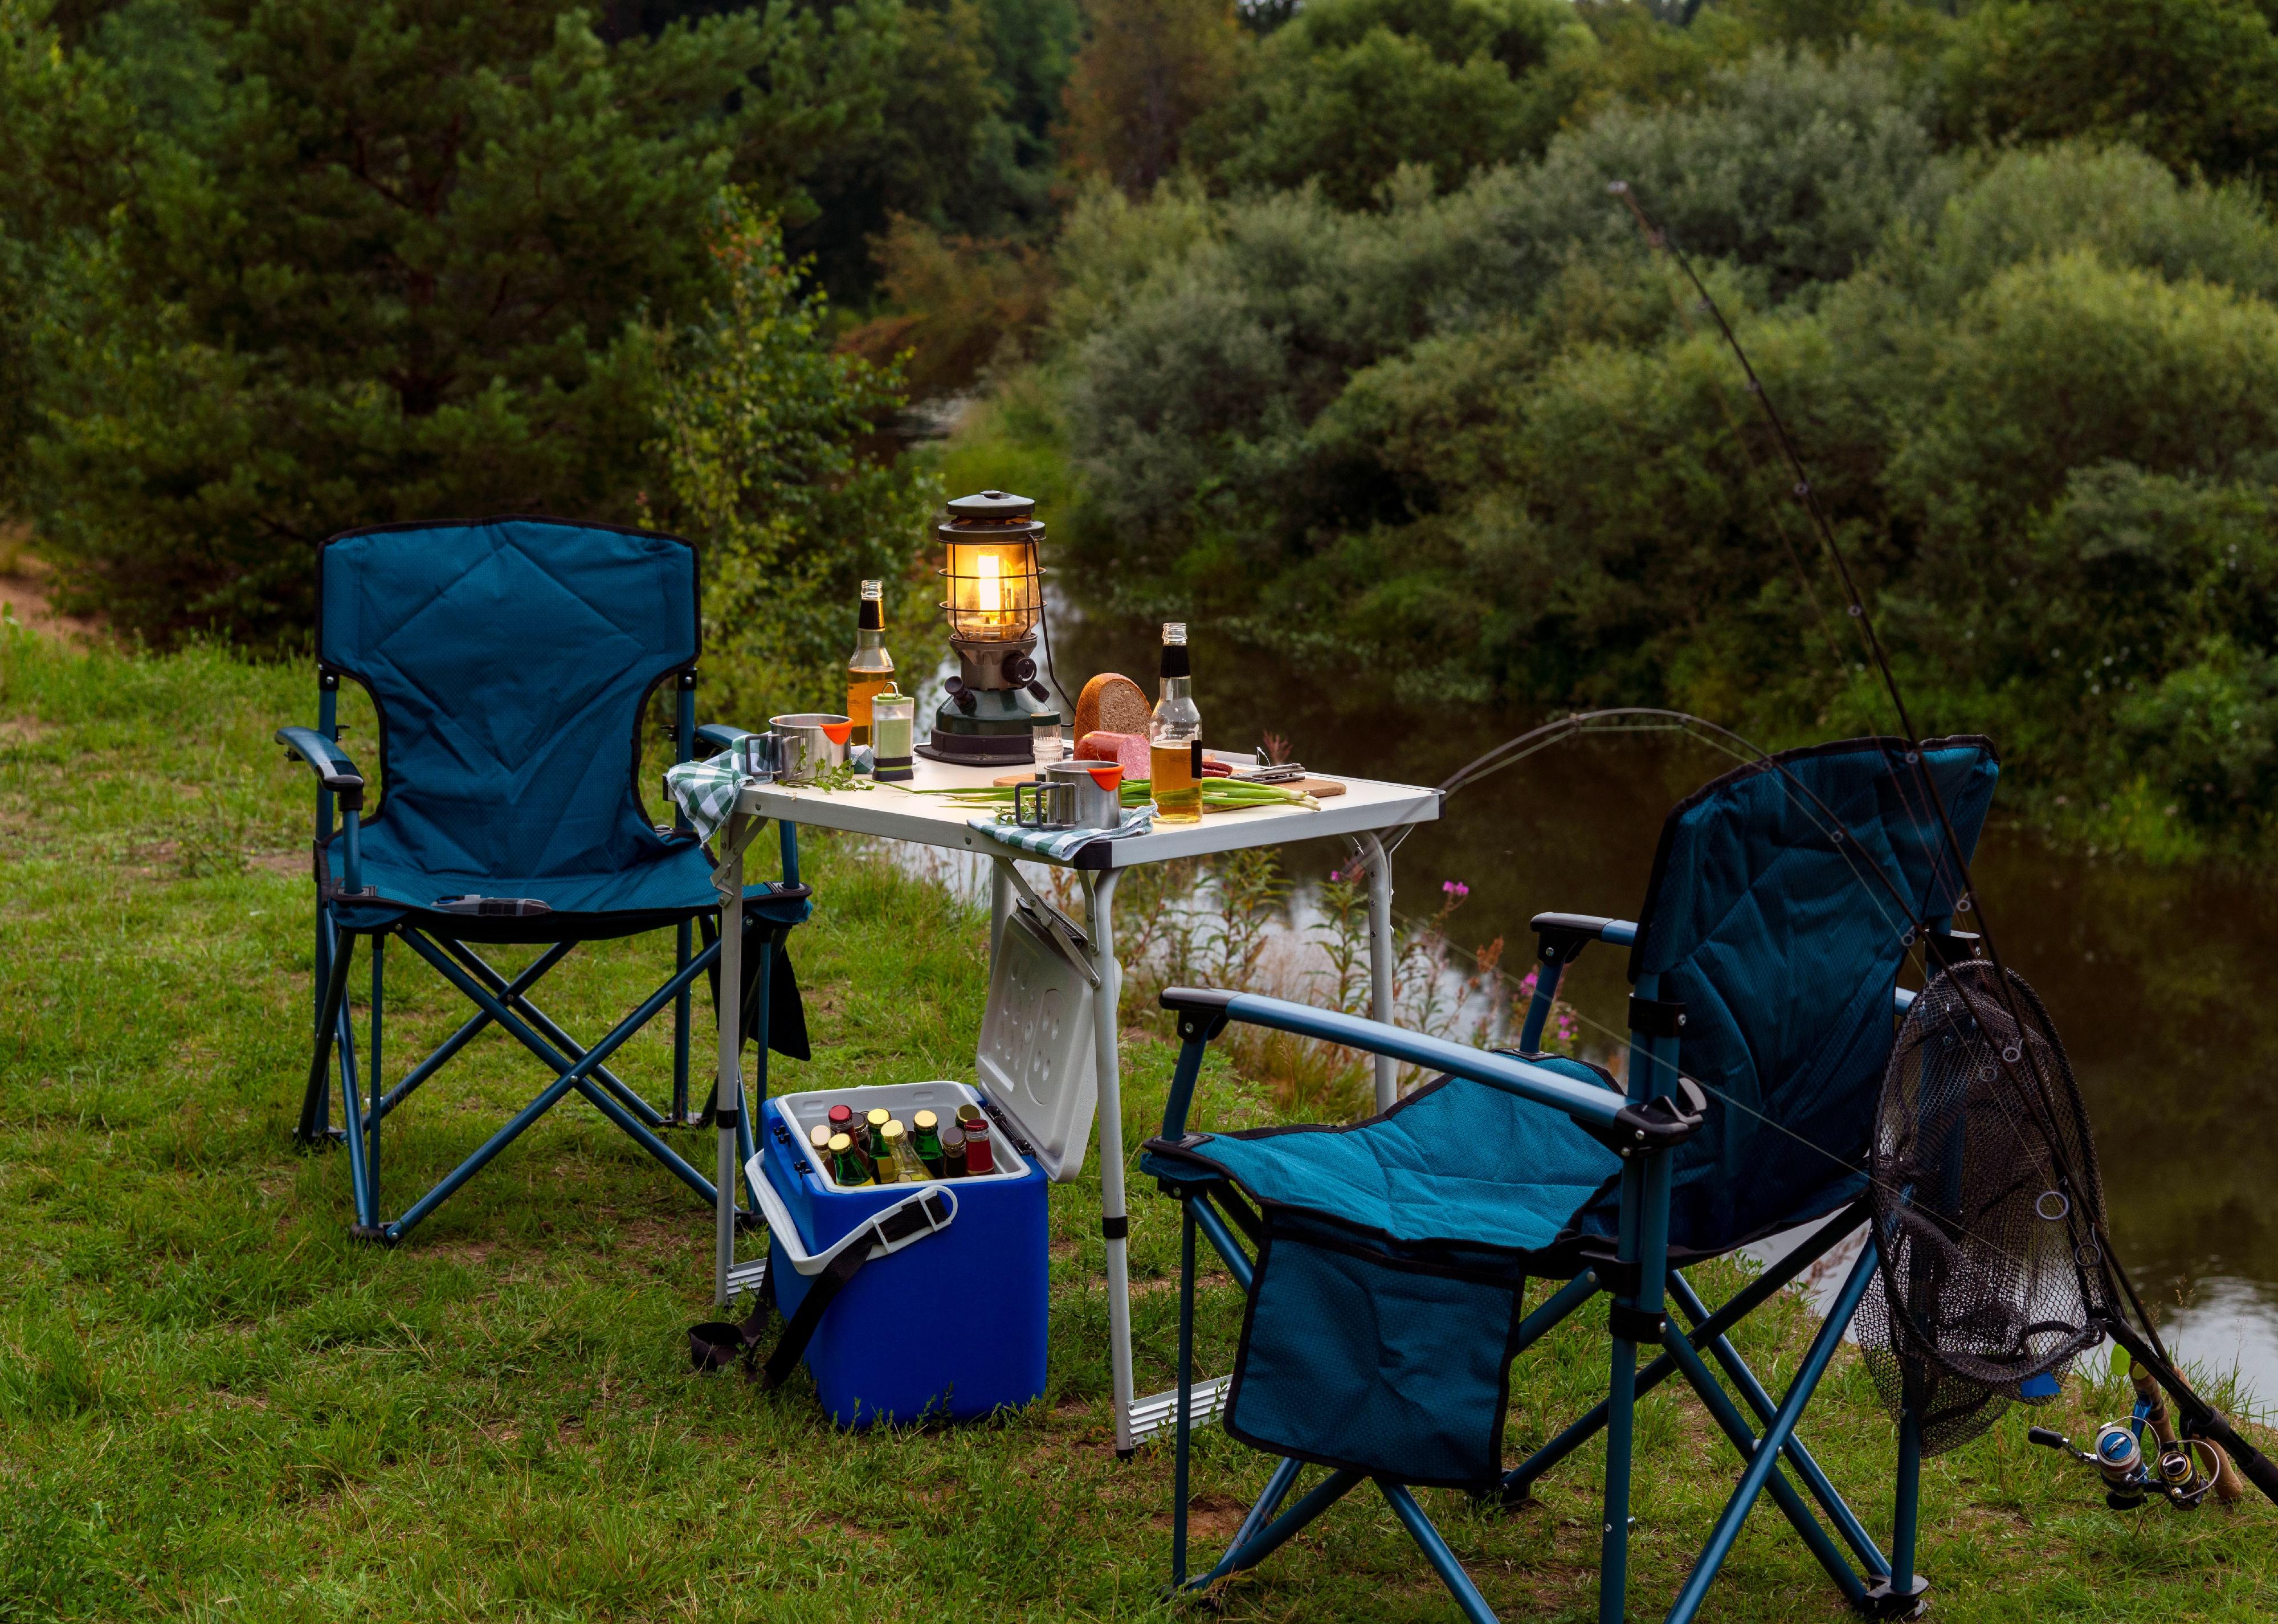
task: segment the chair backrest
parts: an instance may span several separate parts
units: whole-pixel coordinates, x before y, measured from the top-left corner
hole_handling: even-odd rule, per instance
[[[651,689],[695,662],[699,652],[698,570],[693,546],[677,538],[612,526],[518,517],[482,522],[397,525],[344,533],[319,549],[319,661],[369,689],[378,710],[385,800],[373,812],[390,842],[437,873],[523,877],[614,872],[658,842],[637,793],[639,716]]]
[[[1665,823],[1629,967],[1632,981],[1655,977],[1655,998],[1686,1005],[1679,1066],[1713,1091],[1706,1123],[1676,1157],[1670,1230],[1672,1249],[1718,1252],[1833,1211],[1860,1194],[1884,1070],[1894,1040],[1893,990],[1919,923],[1952,915],[1963,885],[1938,815],[1902,741],[1861,739],[1792,751],[1724,775],[1678,804]],[[1974,852],[1999,772],[1991,741],[1969,737],[1929,741],[1923,753],[1965,860]]]

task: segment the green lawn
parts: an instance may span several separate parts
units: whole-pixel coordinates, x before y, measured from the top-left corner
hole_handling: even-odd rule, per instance
[[[1163,1613],[1171,1462],[1159,1448],[1121,1464],[1111,1453],[1096,1176],[1054,1192],[1052,1387],[1041,1404],[997,1424],[843,1436],[824,1424],[802,1376],[778,1396],[687,1373],[681,1331],[707,1310],[709,1214],[585,1107],[569,1102],[393,1252],[349,1244],[345,1158],[296,1153],[290,1138],[304,1069],[310,944],[304,775],[266,742],[279,721],[310,719],[309,676],[201,651],[157,660],[71,653],[0,626],[0,1618],[1109,1618]],[[2257,1500],[2237,1513],[2108,1513],[2083,1474],[2028,1446],[2014,1417],[1987,1439],[1927,1465],[1923,1564],[1947,1620],[2267,1618],[2278,1605],[2278,1513]],[[852,846],[809,845],[819,908],[795,943],[819,1057],[776,1074],[791,1089],[968,1074],[983,988],[982,928],[968,907]],[[1356,1495],[1225,1597],[1230,1619],[1443,1620],[1454,1610],[1380,1500]],[[1455,1494],[1423,1496],[1488,1596],[1510,1619],[1594,1617],[1598,1455],[1586,1451],[1516,1518],[1475,1517]],[[1666,1390],[1642,1407],[1634,1616],[1664,1610],[1738,1468],[1697,1406]],[[385,1168],[391,1209],[462,1156],[540,1084],[537,1063],[492,1035],[402,1111]],[[1768,1505],[1752,1521],[1705,1616],[1761,1620],[1847,1616]],[[1881,1533],[1893,1430],[1847,1352],[1824,1390],[1807,1436]],[[1588,1403],[1603,1371],[1602,1317],[1567,1329],[1518,1367],[1509,1447],[1521,1450]],[[1176,1229],[1173,1207],[1143,1185],[1132,1220],[1142,1390],[1169,1384]],[[669,947],[662,938],[581,953],[551,980],[551,1013],[593,1032],[653,984]],[[1196,1514],[1210,1553],[1265,1479],[1266,1461],[1211,1432],[1199,1446]],[[401,950],[391,956],[391,1070],[459,1019],[455,998]],[[1173,1050],[1142,1030],[1127,1040],[1128,1143],[1158,1115]],[[1777,1387],[1810,1334],[1804,1308],[1784,1298],[1741,1341]],[[1204,1091],[1206,1124],[1271,1118],[1273,1091],[1218,1069]],[[2075,1386],[2052,1421],[2075,1431],[2124,1406],[2117,1389]],[[620,1068],[656,1096],[669,1084],[669,1038],[661,1026]],[[1225,1284],[1208,1294],[1207,1368],[1225,1367],[1235,1306]],[[346,741],[368,757],[368,717]]]

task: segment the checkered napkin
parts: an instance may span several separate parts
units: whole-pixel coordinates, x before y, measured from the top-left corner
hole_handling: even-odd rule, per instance
[[[1123,822],[1114,829],[1039,830],[1021,827],[1011,822],[1010,813],[978,815],[968,819],[968,826],[998,841],[1038,856],[1062,861],[1071,860],[1078,850],[1095,840],[1120,839],[1148,831],[1151,820],[1151,807],[1144,805],[1125,810]]]
[[[732,751],[723,751],[707,760],[679,762],[667,769],[662,776],[666,793],[690,821],[700,839],[708,841],[729,818],[745,778]]]

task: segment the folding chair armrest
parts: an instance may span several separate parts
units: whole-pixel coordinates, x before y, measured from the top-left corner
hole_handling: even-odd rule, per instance
[[[695,731],[697,739],[716,752],[732,749],[738,741],[757,731],[724,724],[715,723],[699,725]]]
[[[1620,946],[1634,943],[1637,928],[1634,923],[1598,916],[1551,912],[1536,915],[1530,923],[1538,938],[1539,957],[1545,963],[1562,965],[1571,962],[1591,941],[1602,941]]]
[[[316,730],[304,727],[287,727],[278,730],[273,739],[304,760],[317,776],[320,788],[340,795],[343,810],[360,810],[365,781],[351,760],[330,739]]]
[[[1416,1033],[1379,1022],[1280,999],[1216,990],[1173,988],[1161,993],[1162,1007],[1197,1018],[1190,1030],[1205,1043],[1228,1019],[1273,1028],[1463,1076],[1559,1111],[1602,1140],[1612,1135],[1625,1142],[1672,1142],[1669,1129],[1650,1106],[1634,1107],[1613,1091],[1581,1083],[1535,1064]],[[1191,1083],[1183,1090],[1174,1084],[1161,1137],[1173,1140],[1182,1136]],[[1696,1115],[1673,1136],[1680,1139],[1699,1121]]]

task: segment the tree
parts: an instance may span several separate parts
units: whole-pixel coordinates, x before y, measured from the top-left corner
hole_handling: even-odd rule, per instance
[[[852,633],[852,606],[861,578],[884,578],[904,669],[922,670],[937,620],[919,568],[927,515],[939,500],[935,480],[910,463],[881,454],[879,425],[904,403],[899,373],[829,349],[827,295],[801,283],[776,226],[732,194],[722,203],[705,239],[722,290],[677,340],[675,362],[658,408],[655,448],[669,495],[641,517],[703,540],[707,665],[725,714],[764,714],[761,707],[832,709],[843,695],[834,684]]]
[[[2278,39],[2265,7],[2249,0],[1998,0],[1970,13],[1954,39],[1945,62],[1946,116],[1956,135],[2042,141],[2088,134],[2140,146],[2182,173],[2195,168],[2218,177],[2267,173],[2278,157]]]
[[[1189,143],[1190,156],[1222,188],[1289,188],[1312,180],[1341,208],[1365,207],[1401,164],[1426,165],[1443,190],[1480,167],[1538,153],[1579,88],[1573,75],[1557,71],[1591,55],[1595,42],[1567,0],[1319,0],[1268,38],[1240,93],[1199,119]]]
[[[146,38],[195,42],[170,80],[126,36],[102,50],[62,49],[22,0],[0,0],[11,121],[29,137],[0,149],[0,201],[11,218],[36,219],[51,293],[34,336],[40,397],[27,475],[42,545],[74,596],[155,639],[218,625],[261,641],[294,636],[308,624],[310,545],[345,526],[399,518],[531,509],[601,518],[626,517],[656,474],[645,433],[662,358],[657,325],[686,319],[717,285],[700,228],[722,182],[740,180],[761,209],[796,209],[816,148],[876,123],[893,0],[854,0],[825,22],[782,1],[606,45],[579,16],[494,0],[409,0],[379,10],[340,0],[134,0]]]
[[[1177,165],[1185,133],[1196,116],[1222,100],[1233,89],[1242,38],[1231,0],[1091,0],[1085,9],[1090,34],[1075,62],[1066,92],[1066,146],[1070,162],[1080,172],[1101,176],[1133,196],[1144,194]]]

